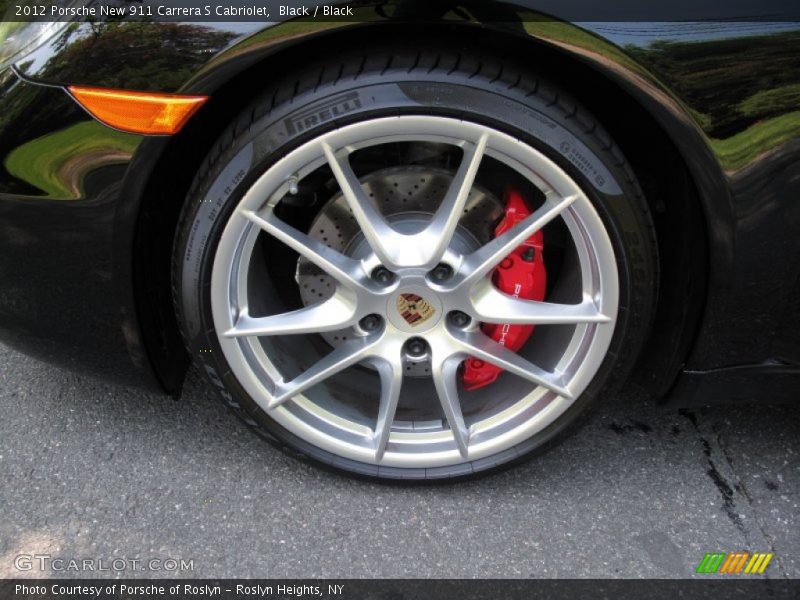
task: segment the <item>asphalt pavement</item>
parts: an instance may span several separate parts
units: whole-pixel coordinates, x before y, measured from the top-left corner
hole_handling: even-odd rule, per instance
[[[193,371],[180,401],[99,381],[42,363],[0,345],[0,577],[40,576],[185,577],[691,577],[706,552],[775,552],[765,576],[800,578],[800,406],[745,406],[683,411],[661,407],[632,387],[597,410],[594,419],[558,448],[519,467],[475,481],[431,486],[388,485],[354,480],[297,461],[260,440],[223,406]],[[75,571],[70,560],[90,560],[94,570]]]

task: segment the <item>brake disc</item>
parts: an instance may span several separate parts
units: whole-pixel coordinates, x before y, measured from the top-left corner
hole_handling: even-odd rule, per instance
[[[454,178],[448,171],[433,168],[408,166],[379,170],[361,179],[363,189],[384,217],[399,231],[415,231],[427,224],[442,201]],[[369,253],[369,247],[341,191],[325,204],[312,222],[308,235],[331,248],[351,257],[362,257]],[[467,254],[487,243],[493,236],[493,228],[504,215],[503,202],[478,185],[473,185],[453,239],[452,248],[457,252]],[[304,306],[321,302],[333,296],[337,283],[334,278],[303,257],[299,257],[295,276]],[[430,371],[428,360],[416,362],[408,360],[405,372],[406,376],[426,376]],[[349,338],[354,332],[348,329],[319,334],[335,348]]]

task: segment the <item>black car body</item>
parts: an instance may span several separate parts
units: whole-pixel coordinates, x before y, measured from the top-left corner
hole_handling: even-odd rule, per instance
[[[634,376],[658,396],[682,403],[795,400],[800,386],[800,202],[800,30],[790,3],[673,3],[656,11],[617,1],[600,11],[592,5],[565,8],[558,3],[516,0],[508,3],[467,2],[441,10],[432,3],[401,2],[390,10],[384,3],[355,3],[357,19],[289,21],[273,24],[254,22],[108,22],[75,24],[0,72],[0,334],[6,343],[54,362],[136,385],[152,385],[177,395],[190,360],[180,336],[172,303],[169,261],[179,212],[194,175],[214,140],[253,93],[327,49],[370,44],[383,36],[398,34],[415,46],[431,38],[512,51],[575,95],[603,122],[633,164],[654,214],[661,268],[656,318]],[[94,120],[64,88],[74,85],[208,96],[209,100],[176,136],[143,136],[115,131]]]

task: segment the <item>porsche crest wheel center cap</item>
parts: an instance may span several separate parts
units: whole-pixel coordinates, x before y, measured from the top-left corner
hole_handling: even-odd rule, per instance
[[[399,295],[397,299],[397,309],[408,324],[412,327],[418,327],[433,316],[436,312],[429,302],[422,297],[415,294],[405,293]]]
[[[401,286],[397,294],[392,295],[387,307],[387,312],[389,320],[394,326],[402,331],[410,333],[419,333],[427,331],[436,325],[440,321],[443,311],[441,302],[431,290],[417,287],[405,287]]]

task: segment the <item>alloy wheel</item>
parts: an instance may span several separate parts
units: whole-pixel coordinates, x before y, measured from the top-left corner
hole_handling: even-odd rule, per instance
[[[214,260],[210,292],[214,324],[225,359],[246,391],[269,416],[304,441],[347,459],[391,467],[428,468],[479,460],[510,448],[547,427],[569,408],[601,366],[613,335],[618,306],[618,274],[612,245],[602,220],[584,192],[568,174],[538,150],[494,128],[453,118],[410,115],[367,120],[330,131],[300,145],[267,169],[245,192],[222,232]],[[457,149],[460,158],[447,175],[437,174],[447,187],[428,211],[408,211],[387,215],[370,190],[370,174],[358,174],[351,163],[360,151],[409,142]],[[544,302],[523,300],[497,290],[490,276],[497,265],[533,233],[558,223],[565,233],[568,260]],[[500,165],[538,190],[538,206],[529,217],[501,235],[488,240],[472,234],[464,224],[465,212],[480,190],[475,178],[486,162]],[[345,207],[354,234],[338,246],[283,219],[280,208],[303,183],[322,170],[330,174],[339,190],[328,206]],[[302,284],[303,270],[313,266],[326,290],[303,295],[303,306],[285,311],[262,296],[272,284],[257,265],[264,236],[287,247],[299,257],[296,284]],[[464,361],[472,356],[503,369],[502,379],[476,394],[464,390],[460,379]],[[485,323],[537,325],[537,334],[519,351],[514,353],[481,331]],[[385,181],[416,174],[412,168],[395,175],[396,165],[385,164],[379,174]]]

